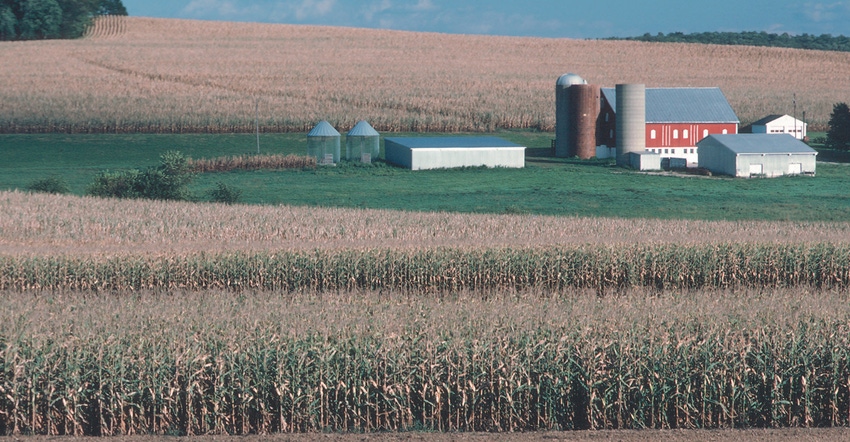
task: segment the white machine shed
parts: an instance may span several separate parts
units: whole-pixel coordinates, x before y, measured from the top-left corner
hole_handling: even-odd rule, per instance
[[[497,137],[395,137],[385,139],[385,156],[387,161],[413,170],[487,166],[485,167],[523,168],[525,164],[525,147],[507,141]]]
[[[814,175],[816,171],[816,161],[817,151],[788,134],[773,135],[767,134],[729,134],[727,135],[710,135],[698,143],[699,166],[714,173],[742,177],[751,177],[755,176],[772,177],[787,175]]]

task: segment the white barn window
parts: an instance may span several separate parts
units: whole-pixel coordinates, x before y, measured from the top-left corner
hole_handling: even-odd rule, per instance
[[[654,140],[655,138],[656,140],[656,130],[654,129],[653,128],[650,132],[650,138]]]
[[[683,129],[683,137],[684,139],[688,139],[689,137],[689,132],[686,128],[684,131]]]
[[[679,133],[677,129],[674,129],[673,132],[673,139],[678,139],[679,135]]]
[[[703,138],[707,137],[709,135],[709,131],[708,129],[704,129],[703,132]]]

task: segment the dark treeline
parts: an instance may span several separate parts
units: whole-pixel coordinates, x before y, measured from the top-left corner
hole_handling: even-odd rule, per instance
[[[127,11],[121,0],[0,0],[0,40],[29,40],[67,38],[77,38],[83,35],[94,17],[101,15],[127,15]]]
[[[703,43],[711,44],[760,46],[850,52],[850,38],[843,35],[835,36],[824,34],[817,36],[804,33],[800,35],[778,34],[750,31],[748,32],[709,32],[685,34],[680,32],[676,32],[667,34],[661,33],[654,35],[647,33],[641,36],[624,38],[612,37],[608,40],[628,40],[654,42]]]

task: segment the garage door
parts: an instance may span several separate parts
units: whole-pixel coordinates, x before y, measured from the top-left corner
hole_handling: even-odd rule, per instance
[[[762,175],[763,173],[763,165],[761,164],[750,164],[749,170],[750,174],[750,176],[758,175]]]
[[[802,174],[802,164],[800,163],[791,163],[789,164],[788,173],[791,174]]]

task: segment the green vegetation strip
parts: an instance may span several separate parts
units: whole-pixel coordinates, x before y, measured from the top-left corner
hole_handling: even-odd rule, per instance
[[[442,293],[460,291],[488,292],[493,291],[539,289],[555,292],[573,288],[592,288],[602,290],[614,288],[645,287],[688,289],[742,287],[783,287],[792,286],[845,287],[850,285],[850,246],[827,244],[803,245],[773,244],[680,245],[667,244],[613,247],[593,246],[570,248],[487,249],[481,250],[442,249],[410,251],[388,250],[358,250],[206,255],[161,258],[119,257],[106,259],[65,257],[0,257],[0,290],[81,290],[232,289],[284,290],[289,292],[382,289],[421,293]]]

